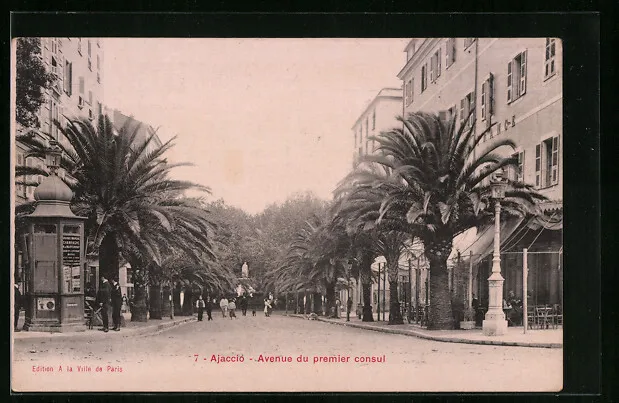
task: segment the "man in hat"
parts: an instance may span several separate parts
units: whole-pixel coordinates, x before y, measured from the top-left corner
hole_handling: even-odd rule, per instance
[[[110,303],[111,295],[111,287],[106,277],[102,275],[101,278],[101,285],[98,291],[96,300],[98,304],[101,308],[101,313],[103,325],[102,330],[107,333],[109,329],[109,323],[108,312]]]
[[[112,281],[111,299],[112,311],[112,318],[114,326],[112,330],[116,331],[120,331],[121,323],[122,296],[122,292],[117,278],[113,278]]]

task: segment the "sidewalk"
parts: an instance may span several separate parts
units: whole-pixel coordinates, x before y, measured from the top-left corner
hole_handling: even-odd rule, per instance
[[[336,319],[330,319],[322,317],[317,317],[320,321],[328,323],[387,333],[398,334],[417,337],[430,340],[445,342],[473,344],[549,348],[563,348],[563,329],[529,330],[524,335],[522,327],[508,327],[507,335],[499,336],[485,336],[479,328],[468,330],[428,330],[415,324],[389,325],[385,322],[362,322],[358,319],[351,317],[351,322],[346,322],[346,318]],[[290,314],[287,316],[305,319],[304,315]]]
[[[27,341],[50,340],[56,340],[68,338],[75,339],[86,338],[84,339],[134,336],[154,334],[167,329],[197,320],[196,316],[178,316],[173,319],[165,318],[160,320],[154,319],[149,319],[148,322],[131,322],[129,313],[123,313],[126,326],[121,328],[120,332],[110,331],[106,333],[98,329],[102,326],[96,326],[91,329],[86,328],[86,331],[76,332],[67,332],[63,333],[55,332],[49,332],[21,331],[13,333],[14,341],[24,340]]]

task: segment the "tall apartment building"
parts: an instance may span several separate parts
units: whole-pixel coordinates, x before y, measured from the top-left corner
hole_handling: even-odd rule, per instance
[[[561,266],[562,246],[562,180],[563,166],[562,151],[562,43],[557,38],[413,38],[406,47],[406,63],[397,76],[403,81],[404,112],[422,111],[455,115],[459,125],[465,124],[464,120],[470,111],[474,110],[474,130],[478,134],[495,124],[473,152],[479,152],[493,142],[505,139],[512,139],[517,146],[514,155],[518,161],[518,166],[507,171],[508,177],[534,186],[549,199],[541,207],[553,220],[552,224],[531,220],[513,226],[505,225],[502,231],[502,250],[508,253],[527,247],[539,254],[529,258],[530,276],[530,289],[536,289],[535,302],[559,304],[562,296]],[[478,253],[479,266],[473,288],[482,301],[487,295],[487,278],[489,251],[492,241],[492,230],[479,234],[467,248]],[[522,256],[505,254],[503,261],[506,290],[522,291]],[[504,154],[509,150],[502,148],[497,151]]]
[[[369,139],[369,137],[377,135],[382,131],[390,129],[397,126],[397,122],[396,117],[402,114],[402,90],[394,88],[383,88],[377,94],[359,116],[352,128],[354,140],[353,159],[353,166],[355,166],[361,156],[372,153],[376,145],[375,141]]]
[[[103,45],[99,38],[40,38],[41,57],[46,69],[56,75],[57,79],[51,89],[45,91],[45,100],[39,111],[40,128],[27,128],[17,125],[17,134],[28,134],[39,137],[43,141],[49,138],[56,139],[66,146],[66,140],[59,134],[59,130],[52,122],[58,119],[64,126],[67,120],[63,117],[86,117],[95,122],[103,111]],[[28,147],[22,143],[16,142],[16,165],[37,166],[45,167],[45,161],[39,158],[28,156]],[[22,203],[33,198],[34,186],[15,185],[15,191],[16,203]],[[40,182],[40,177],[27,177],[27,182]]]

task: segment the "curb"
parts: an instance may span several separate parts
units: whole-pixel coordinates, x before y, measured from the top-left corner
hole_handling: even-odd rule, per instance
[[[100,332],[94,333],[90,331],[86,331],[82,332],[58,333],[42,332],[33,336],[21,337],[13,335],[13,342],[21,341],[24,342],[35,342],[65,339],[70,338],[71,340],[99,338],[104,336]],[[125,331],[120,333],[121,338],[133,336],[143,336],[160,333],[171,328],[198,320],[194,317],[188,317],[184,319],[172,322],[160,323],[132,329],[125,329]]]
[[[464,338],[454,337],[435,336],[422,333],[414,330],[402,329],[387,329],[380,327],[368,325],[346,322],[337,322],[318,317],[317,320],[326,323],[357,328],[391,334],[397,334],[435,341],[444,342],[467,344],[469,344],[521,347],[542,348],[563,348],[563,343],[549,343],[527,342],[517,342],[490,340],[473,340]],[[306,319],[302,316],[296,315],[287,315],[287,316],[302,319]]]

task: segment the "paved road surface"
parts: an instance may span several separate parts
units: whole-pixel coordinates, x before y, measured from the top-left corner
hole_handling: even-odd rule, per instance
[[[15,341],[13,385],[14,390],[81,391],[559,391],[562,387],[562,349],[550,349],[472,345],[436,342],[399,335],[386,334],[276,315],[269,318],[262,316],[224,319],[214,313],[214,322],[194,322],[154,335],[135,337],[123,337],[122,332],[110,332],[104,342],[60,340],[51,342]],[[212,362],[212,356],[243,357],[243,362]],[[296,362],[300,354],[308,358],[308,362]],[[90,372],[78,372],[78,367],[90,367]],[[271,362],[267,360],[287,360],[289,356],[292,362]],[[260,354],[268,361],[260,361]]]

